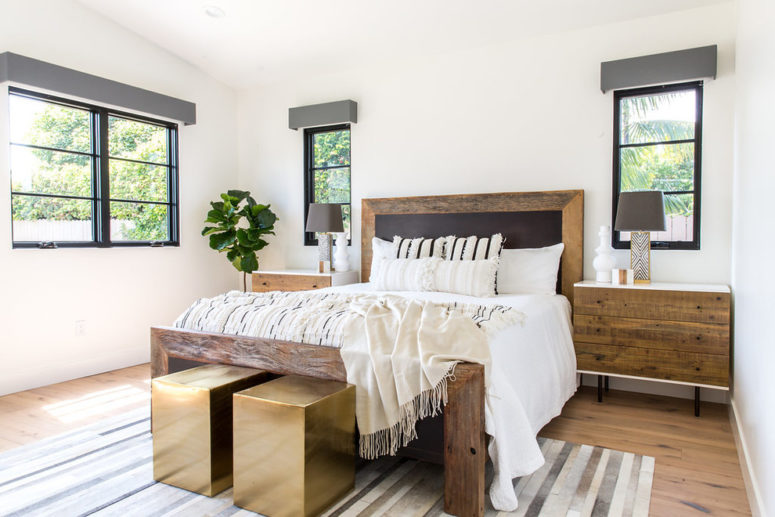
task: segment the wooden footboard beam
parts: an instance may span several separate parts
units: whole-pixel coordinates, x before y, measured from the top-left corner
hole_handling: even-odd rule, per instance
[[[151,327],[151,362],[152,378],[168,373],[168,357],[173,357],[206,363],[224,364],[261,369],[281,375],[301,375],[346,382],[346,372],[338,348],[251,337],[211,333],[167,327]]]
[[[444,409],[444,512],[461,517],[479,517],[484,515],[485,497],[485,466],[487,457],[485,431],[485,401],[484,366],[476,364],[463,363],[457,365],[454,376],[455,380],[448,384],[448,402]]]

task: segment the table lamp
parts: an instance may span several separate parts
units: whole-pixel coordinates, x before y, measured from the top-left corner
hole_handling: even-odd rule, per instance
[[[330,267],[332,259],[332,233],[344,232],[341,205],[332,203],[311,203],[309,207],[306,226],[306,231],[318,233],[319,272],[325,272],[326,261]]]
[[[650,231],[666,231],[666,225],[663,191],[638,191],[636,192],[622,192],[619,197],[615,223],[615,231],[631,231],[630,249],[631,253],[631,267],[635,283],[650,283],[650,256],[651,246]]]

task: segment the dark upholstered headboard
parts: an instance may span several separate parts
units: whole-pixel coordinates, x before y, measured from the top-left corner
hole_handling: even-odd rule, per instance
[[[561,262],[558,290],[572,301],[574,283],[583,279],[583,190],[565,191],[479,194],[368,199],[362,200],[361,275],[364,280],[369,278],[372,255],[371,241],[374,236],[391,241],[394,235],[406,237],[437,237],[449,235],[466,236],[470,235],[485,236],[500,232],[505,236],[505,249],[543,247],[564,241],[565,247]]]

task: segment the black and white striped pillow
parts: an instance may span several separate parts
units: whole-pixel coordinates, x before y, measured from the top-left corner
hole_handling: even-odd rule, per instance
[[[434,238],[405,238],[398,236],[394,236],[393,246],[396,252],[395,258],[402,259],[413,259],[433,257],[444,258],[444,249],[445,243],[448,237]]]
[[[505,240],[502,234],[498,233],[488,237],[478,237],[474,236],[464,237],[456,237],[452,236],[447,238],[445,258],[449,261],[468,260],[484,260],[499,257]]]

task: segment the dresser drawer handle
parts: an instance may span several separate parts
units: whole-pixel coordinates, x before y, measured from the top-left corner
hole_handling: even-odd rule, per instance
[[[263,282],[262,283],[263,286],[267,286],[269,284],[265,281]]]
[[[312,287],[314,289],[318,288],[317,284],[313,284]]]
[[[701,306],[699,304],[697,307],[698,310],[701,310]]]

